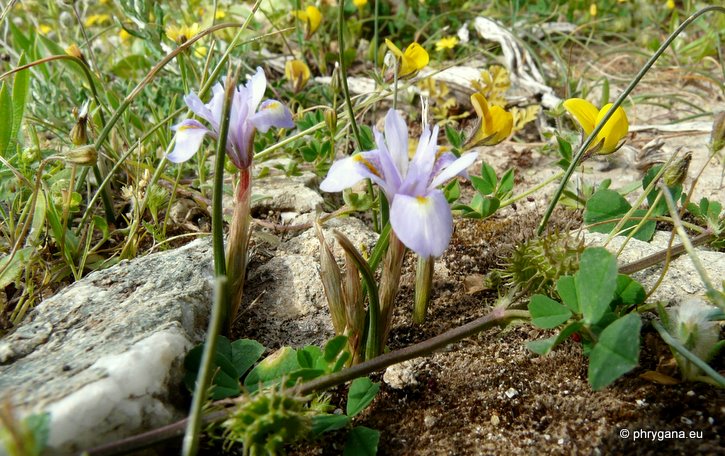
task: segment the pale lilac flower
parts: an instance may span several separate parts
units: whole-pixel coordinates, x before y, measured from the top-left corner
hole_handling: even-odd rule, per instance
[[[248,168],[252,163],[254,131],[258,130],[264,134],[270,127],[293,128],[294,124],[291,114],[287,107],[277,100],[262,100],[266,87],[266,78],[261,68],[257,68],[256,74],[252,76],[246,85],[239,85],[235,91],[231,110],[226,149],[231,160],[238,169]],[[212,89],[213,93],[212,98],[208,104],[204,104],[194,92],[184,97],[185,103],[195,114],[208,122],[211,128],[206,127],[197,120],[187,119],[172,128],[176,131],[175,149],[166,157],[171,161],[177,163],[186,161],[195,154],[207,134],[216,139],[219,131],[224,99],[224,87],[218,82]]]
[[[369,178],[380,186],[390,202],[390,222],[393,230],[402,243],[422,257],[440,256],[448,246],[453,230],[452,214],[444,194],[438,187],[457,175],[467,177],[466,170],[476,159],[477,153],[469,153],[457,158],[449,152],[439,154],[437,144],[438,126],[431,131],[427,125],[422,134],[414,157],[408,161],[408,129],[402,117],[392,108],[386,116],[384,134],[374,130],[377,149],[359,153],[334,163],[320,186],[323,191],[334,192],[351,187],[362,179]]]

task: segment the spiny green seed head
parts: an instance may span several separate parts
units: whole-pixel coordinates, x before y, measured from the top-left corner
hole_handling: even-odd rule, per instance
[[[573,237],[565,232],[553,232],[542,237],[530,239],[517,247],[503,265],[501,277],[508,286],[531,293],[537,293],[550,294],[554,289],[559,276],[572,274],[578,269],[579,259],[585,247],[583,240],[577,237]]]
[[[245,455],[271,455],[283,453],[284,445],[298,440],[304,437],[309,433],[311,426],[311,419],[305,411],[304,407],[305,401],[300,398],[286,395],[284,391],[269,390],[246,398],[222,425],[227,448],[238,442],[243,445]]]

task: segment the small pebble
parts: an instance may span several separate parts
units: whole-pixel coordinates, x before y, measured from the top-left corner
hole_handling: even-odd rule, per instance
[[[505,393],[506,396],[510,399],[518,395],[519,393],[516,389],[512,388],[509,388]]]
[[[500,419],[498,415],[495,414],[491,416],[490,423],[494,426],[498,426],[500,423]]]
[[[426,415],[424,418],[424,425],[428,428],[432,428],[436,424],[438,420],[437,417],[430,415]]]
[[[695,392],[691,390],[686,393],[686,394],[688,397],[692,397],[695,396]]]
[[[562,438],[558,439],[557,443],[560,445],[563,445],[565,441],[563,440],[565,439]]]
[[[692,425],[693,423],[693,421],[683,416],[680,418],[681,423],[688,425]]]

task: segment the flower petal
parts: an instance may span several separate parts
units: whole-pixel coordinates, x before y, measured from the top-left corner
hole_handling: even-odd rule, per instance
[[[587,100],[579,98],[572,98],[567,100],[563,104],[564,108],[575,118],[587,135],[588,135],[593,131],[599,112],[595,106]]]
[[[610,118],[597,136],[597,139],[593,142],[597,143],[604,140],[602,148],[598,153],[601,154],[608,154],[614,152],[618,148],[620,141],[628,134],[628,120],[624,110],[620,105]],[[614,103],[609,103],[600,110],[596,120],[595,125],[599,123],[604,117]]]
[[[403,58],[403,52],[390,40],[386,38],[385,43],[388,48],[393,54],[399,58]]]
[[[256,111],[263,97],[266,90],[266,77],[261,67],[257,67],[256,72],[250,79],[246,86],[249,91],[250,113]]]
[[[486,142],[486,145],[495,145],[506,139],[511,134],[513,127],[513,114],[505,110],[499,106],[490,106],[491,128],[490,134],[495,135],[490,140]]]
[[[264,101],[261,105],[259,111],[249,117],[250,122],[262,133],[267,132],[270,127],[285,128],[294,128],[295,126],[291,113],[285,105],[276,100],[269,99]]]
[[[396,195],[391,206],[390,215],[391,226],[402,243],[422,257],[439,256],[444,252],[448,245],[453,231],[453,224],[451,212],[443,193],[439,190],[434,190],[423,196],[411,196],[400,194]]]
[[[471,152],[465,154],[441,170],[434,178],[428,187],[432,189],[443,184],[455,176],[466,172],[467,168],[471,166],[479,156],[476,152]]]
[[[390,197],[395,193],[390,193],[390,189],[384,179],[384,176],[381,171],[380,160],[380,153],[377,149],[372,151],[362,152],[335,162],[331,167],[326,178],[320,183],[320,189],[327,192],[337,192],[353,186],[362,179],[369,178],[379,185]]]
[[[402,77],[416,73],[423,68],[429,63],[429,56],[427,52],[420,44],[414,42],[406,48],[403,54],[401,68],[399,74]]]
[[[208,106],[203,103],[196,93],[192,91],[184,97],[184,101],[191,111],[198,116],[204,119],[211,124],[213,128],[218,128],[219,123],[219,119],[214,117],[212,110]]]
[[[428,126],[425,126],[420,138],[416,152],[413,158],[406,178],[400,190],[403,193],[410,195],[418,195],[426,192],[429,183],[432,177],[432,172],[434,168],[438,148],[437,144],[438,126],[435,126],[432,133]]]
[[[202,124],[196,120],[188,119],[173,127],[176,130],[174,150],[165,157],[173,163],[179,163],[184,162],[191,158],[198,150],[206,134],[211,132]]]
[[[394,109],[390,109],[387,114],[385,120],[385,130],[384,132],[386,145],[395,166],[399,171],[401,178],[405,179],[408,168],[408,128],[402,116]]]

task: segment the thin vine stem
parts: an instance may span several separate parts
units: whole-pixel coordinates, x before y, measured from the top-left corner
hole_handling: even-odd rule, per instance
[[[579,148],[575,156],[572,160],[558,188],[553,197],[537,230],[537,235],[541,235],[544,231],[549,220],[565,188],[566,184],[591,144],[626,98],[630,94],[659,58],[677,37],[692,23],[698,18],[704,14],[713,11],[719,12],[725,14],[725,7],[717,6],[709,6],[699,10],[686,19],[662,44],[655,53],[640,70],[624,91],[620,95],[594,129],[584,141]]]

